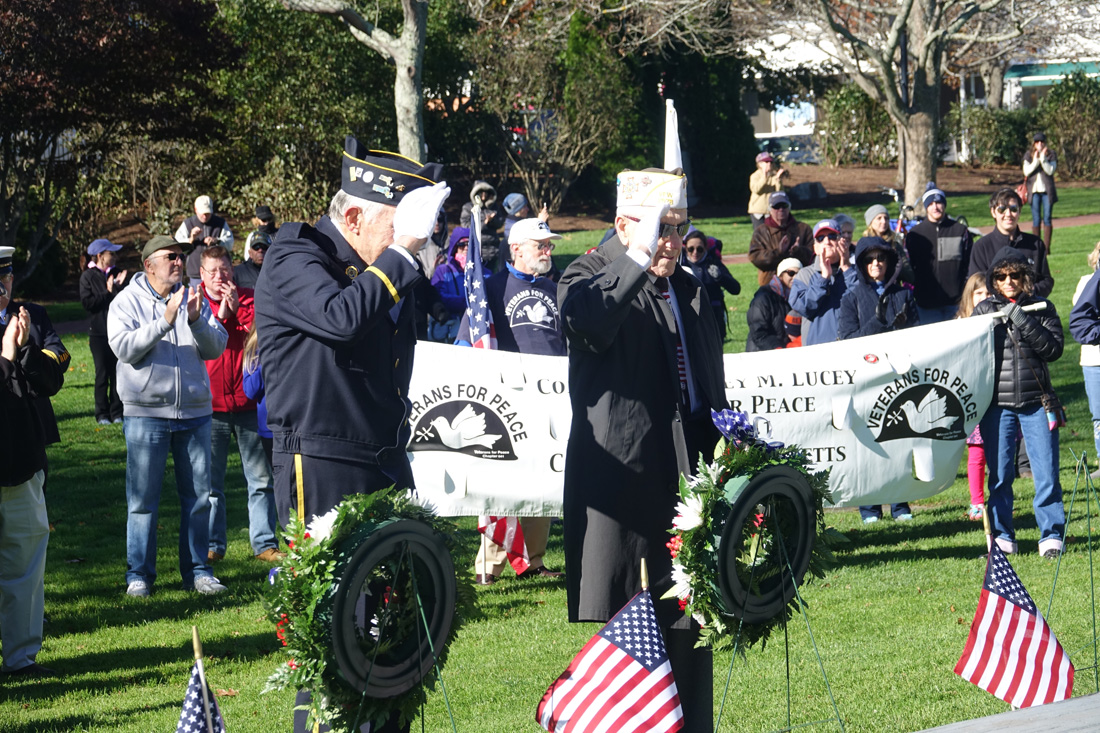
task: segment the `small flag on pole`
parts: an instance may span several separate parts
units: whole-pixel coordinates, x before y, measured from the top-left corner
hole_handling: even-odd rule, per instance
[[[467,299],[466,315],[469,326],[469,340],[474,348],[497,349],[495,327],[485,294],[485,281],[481,255],[481,207],[474,207],[471,230],[467,253],[467,260],[464,272],[464,280]]]
[[[225,733],[225,727],[216,700],[206,684],[204,678],[200,670],[201,660],[197,660],[193,666],[191,676],[177,728],[177,733]],[[209,700],[208,708],[204,700]]]
[[[683,713],[662,635],[658,626],[649,590],[642,590],[591,639],[544,695],[537,709],[536,720],[544,730],[559,733],[673,733],[683,728]]]
[[[501,517],[485,515],[480,515],[478,521],[478,531],[505,550],[510,564],[517,575],[522,574],[530,567],[530,559],[525,543],[522,527],[517,517]]]
[[[993,542],[990,546],[984,583],[965,649],[955,668],[955,673],[993,695],[1019,708],[1064,700],[1072,695],[1074,668],[1069,658],[1046,623],[997,543]]]

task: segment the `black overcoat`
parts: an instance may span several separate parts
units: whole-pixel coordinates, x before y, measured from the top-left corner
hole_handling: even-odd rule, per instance
[[[666,547],[678,497],[679,473],[693,473],[701,450],[709,461],[718,434],[710,420],[709,411],[726,407],[719,334],[707,294],[698,280],[679,265],[669,280],[680,310],[689,365],[700,404],[692,415],[681,402],[675,346],[674,314],[644,270],[628,256],[618,237],[612,237],[595,251],[572,262],[561,278],[558,294],[569,351],[569,385],[573,416],[564,479],[564,521],[569,621],[608,621],[640,588],[640,559],[646,557],[655,600],[670,586],[671,558]]]

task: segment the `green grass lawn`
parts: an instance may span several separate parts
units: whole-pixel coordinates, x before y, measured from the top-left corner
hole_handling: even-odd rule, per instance
[[[124,443],[120,426],[97,427],[92,418],[92,366],[85,334],[65,337],[73,358],[65,387],[54,400],[64,441],[50,449],[49,514],[54,525],[47,563],[47,640],[38,660],[66,675],[51,681],[0,681],[0,732],[173,730],[191,666],[190,626],[197,624],[204,639],[211,686],[232,693],[218,698],[230,730],[236,733],[290,729],[291,693],[259,694],[269,673],[285,660],[259,598],[267,568],[252,560],[247,535],[245,489],[238,458],[231,457],[228,480],[230,544],[227,557],[215,569],[231,592],[212,598],[178,590],[177,549],[178,503],[170,470],[161,509],[158,593],[146,601],[124,597],[125,544]],[[964,519],[969,500],[964,469],[946,492],[915,504],[916,520],[903,526],[887,520],[866,528],[853,510],[830,511],[829,520],[853,541],[834,573],[804,589],[814,638],[847,731],[908,731],[1005,711],[1007,706],[951,673],[964,645],[984,572],[982,526]],[[469,623],[453,645],[445,680],[457,731],[500,733],[537,730],[533,713],[544,690],[597,629],[595,624],[568,625],[563,582],[506,580],[477,591],[481,616]],[[1083,498],[1079,495],[1070,516],[1068,550],[1061,563],[1055,598],[1048,619],[1078,667],[1075,694],[1097,692],[1091,622],[1090,567]],[[753,649],[733,666],[721,731],[769,731],[787,726],[786,653],[781,633],[764,650]],[[1093,453],[1090,422],[1078,364],[1079,347],[1067,338],[1067,351],[1051,372],[1071,420],[1061,435],[1063,484],[1068,502],[1075,483],[1071,451]],[[789,633],[791,722],[796,724],[828,718],[832,712],[805,624],[798,618]],[[1045,615],[1057,565],[1036,555],[1038,536],[1030,504],[1032,482],[1018,480],[1017,523],[1022,553],[1012,563]],[[1063,230],[1051,264],[1056,283],[1053,299],[1065,323],[1076,278],[1087,272],[1085,256],[1100,236],[1100,226]],[[745,337],[744,311],[756,286],[751,264],[732,268],[745,287],[742,295],[728,299],[733,327],[727,350],[742,351]],[[451,730],[442,694],[436,690],[425,712],[425,731]],[[463,543],[455,562],[472,563],[477,544],[473,518],[459,519]],[[732,658],[726,653],[715,659],[715,707],[722,698]],[[563,566],[561,526],[553,527],[547,564]]]

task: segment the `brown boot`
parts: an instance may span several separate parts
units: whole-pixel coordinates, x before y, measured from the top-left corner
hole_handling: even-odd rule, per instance
[[[1048,255],[1050,254],[1051,248],[1052,225],[1044,225],[1042,228],[1043,234],[1042,239],[1044,243],[1045,248]]]

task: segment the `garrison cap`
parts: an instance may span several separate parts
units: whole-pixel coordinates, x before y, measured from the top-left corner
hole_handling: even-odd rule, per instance
[[[11,246],[0,246],[0,276],[11,274],[13,271],[12,260],[15,250],[15,248]]]
[[[343,156],[341,189],[347,194],[370,201],[396,206],[406,193],[421,187],[434,185],[442,176],[442,165],[434,162],[425,165],[395,153],[366,149],[353,136],[347,135]]]

